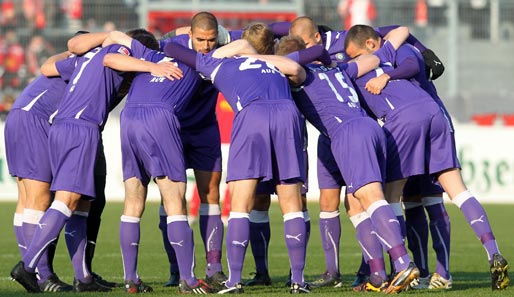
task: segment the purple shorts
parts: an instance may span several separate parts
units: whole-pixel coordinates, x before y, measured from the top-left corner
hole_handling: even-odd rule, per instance
[[[421,197],[425,197],[436,194],[440,194],[444,192],[441,186],[434,176],[428,175],[415,175],[417,176],[412,176],[408,178],[407,182],[403,190],[403,195],[408,197],[409,196],[416,196],[420,195]]]
[[[171,180],[181,182],[186,182],[186,171],[180,134],[180,125],[178,119],[168,107],[158,104],[154,104],[142,105],[138,104],[137,107],[126,105],[121,114],[120,123],[123,176],[124,180],[134,177],[138,178],[146,187],[152,177],[162,177],[166,176]]]
[[[219,127],[216,121],[215,124],[195,130],[183,129],[180,133],[182,140],[184,151],[186,166],[188,168],[211,172],[221,172],[222,168],[221,143]]]
[[[88,196],[92,198],[96,197],[94,177],[94,169],[100,135],[100,131],[99,126],[93,123],[78,119],[68,119],[64,120],[55,121],[50,129],[49,136],[49,153],[52,172],[54,177],[51,187],[51,191],[66,191]]]
[[[52,182],[52,172],[49,159],[48,150],[48,132],[50,128],[49,120],[20,109],[15,109],[10,112],[6,121],[4,130],[6,155],[9,172],[11,176],[35,180],[48,183]]]
[[[460,168],[457,156],[454,135],[454,133],[439,106],[433,101],[425,101],[411,104],[396,110],[387,120],[383,127],[387,137],[387,169],[386,178],[387,182],[403,179],[414,175],[429,174],[437,173],[450,168]]]
[[[304,181],[304,137],[302,133],[302,120],[298,110],[292,100],[264,100],[254,102],[247,106],[236,115],[233,124],[227,170],[227,182],[248,179],[273,180],[275,184],[281,182]]]
[[[346,185],[346,189],[348,193],[353,193],[367,184],[374,182],[383,182],[385,174],[386,158],[385,136],[377,122],[370,118],[366,117],[356,118],[342,124],[338,131],[331,135],[331,149],[337,163]]]
[[[329,138],[321,133],[318,138],[317,149],[317,173],[318,185],[319,189],[339,189],[345,185],[343,178],[331,150],[331,142]]]

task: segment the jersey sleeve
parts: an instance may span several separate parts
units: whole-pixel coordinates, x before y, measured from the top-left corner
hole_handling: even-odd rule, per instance
[[[65,59],[59,61],[55,63],[56,68],[60,75],[63,80],[67,81],[70,79],[77,64],[77,60],[80,58],[76,55],[73,55]]]
[[[357,63],[353,62],[348,62],[350,63],[342,63],[338,64],[338,68],[342,71],[346,72],[351,79],[354,79],[358,77],[358,67]]]
[[[396,60],[396,51],[392,45],[389,41],[385,41],[385,42],[381,48],[374,53],[377,57],[379,57],[381,63],[385,63],[389,62],[393,65],[395,64]]]
[[[225,58],[219,59],[221,58],[214,58],[211,54],[207,54],[197,53],[196,60],[196,68],[198,72],[212,81],[214,81],[217,71],[218,67],[223,63],[224,59]]]
[[[131,43],[131,47],[130,49],[132,53],[131,55],[136,58],[145,58],[146,55],[153,52],[153,50],[148,48],[141,43],[137,40],[133,39]]]

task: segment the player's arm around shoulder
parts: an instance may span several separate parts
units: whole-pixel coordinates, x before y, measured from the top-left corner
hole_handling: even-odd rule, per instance
[[[41,74],[42,74],[48,77],[53,76],[59,76],[60,74],[56,66],[56,62],[67,58],[72,54],[68,51],[66,51],[52,56],[46,60],[43,64],[40,69]]]
[[[96,47],[101,45],[111,33],[107,32],[96,32],[94,33],[89,33],[77,35],[72,38],[68,40],[67,45],[69,51],[77,55],[81,55]]]
[[[409,36],[410,33],[408,27],[404,26],[400,26],[400,27],[394,29],[390,31],[386,40],[392,45],[395,50],[399,48],[405,41]]]
[[[148,72],[155,76],[165,77],[171,80],[177,79],[181,79],[183,76],[182,70],[173,62],[161,60],[163,61],[156,63],[139,59],[129,56],[123,54],[115,53],[108,53],[104,58],[103,62],[104,66],[120,71],[125,71],[129,72],[133,71],[140,72]]]
[[[257,54],[257,51],[253,47],[247,40],[243,39],[239,39],[229,43],[228,44],[218,48],[213,52],[212,57],[215,58],[220,58],[231,57],[236,55]]]

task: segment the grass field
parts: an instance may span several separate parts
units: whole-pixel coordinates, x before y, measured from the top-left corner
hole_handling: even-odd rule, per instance
[[[401,293],[405,295],[446,296],[491,296],[488,264],[485,251],[464,220],[463,216],[455,205],[447,204],[452,224],[451,270],[454,282],[454,289],[445,292],[419,291]],[[158,204],[149,202],[143,219],[138,272],[141,278],[155,289],[151,296],[165,296],[177,294],[177,288],[165,288],[161,285],[168,279],[168,265],[158,228]],[[119,219],[122,209],[122,203],[107,203],[104,213],[93,266],[94,270],[108,280],[123,282],[123,274],[118,235]],[[271,212],[272,228],[272,238],[269,250],[269,268],[273,283],[272,287],[257,287],[245,288],[245,293],[260,296],[276,296],[289,295],[288,290],[284,285],[288,272],[288,260],[283,238],[282,221],[278,205],[273,204]],[[9,273],[13,265],[20,260],[12,229],[12,220],[15,203],[0,203],[0,224],[2,228],[0,234],[0,296],[20,296],[26,292],[18,283],[10,281]],[[341,272],[344,280],[344,288],[320,288],[312,292],[326,296],[351,296],[365,293],[353,293],[349,286],[360,261],[360,253],[356,243],[353,227],[346,216],[342,216],[342,233],[340,259]],[[508,259],[514,262],[514,232],[510,220],[514,214],[514,205],[485,205],[489,218],[502,253]],[[324,271],[325,265],[318,227],[318,205],[312,202],[309,207],[312,220],[312,232],[308,248],[305,280],[313,280]],[[54,263],[55,270],[64,281],[71,283],[73,279],[73,272],[62,235]],[[197,223],[193,227],[195,235],[197,262],[196,271],[197,277],[204,277],[205,260]],[[251,278],[250,274],[255,268],[249,247],[243,273],[243,278]],[[505,291],[493,293],[493,296],[514,296],[514,288],[510,288]],[[110,293],[97,293],[113,296],[127,296],[121,287]],[[431,268],[435,266],[434,254],[431,250],[430,258]],[[224,269],[227,274],[225,254],[223,254]],[[48,293],[56,296],[73,294]],[[93,294],[82,293],[82,295],[92,296]]]

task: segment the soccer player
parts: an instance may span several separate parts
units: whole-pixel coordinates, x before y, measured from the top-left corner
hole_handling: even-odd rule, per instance
[[[227,278],[223,272],[221,262],[224,227],[221,217],[219,185],[221,180],[221,143],[218,123],[215,112],[216,102],[219,93],[210,81],[203,81],[193,98],[186,104],[180,107],[177,113],[181,127],[181,137],[184,149],[186,168],[193,168],[197,187],[201,202],[199,210],[200,214],[199,227],[204,246],[206,262],[206,281],[213,286],[220,286]],[[193,16],[188,34],[183,34],[165,39],[160,41],[161,49],[166,43],[173,42],[190,48],[200,53],[208,53],[218,46],[218,23],[214,15],[208,12],[199,12]],[[178,285],[178,267],[176,258],[167,238],[165,213],[161,208],[159,227],[162,233],[164,245],[170,262],[170,279],[164,286],[173,286]]]
[[[339,253],[335,253],[339,248],[339,237],[341,232],[338,207],[339,208],[341,180],[339,176],[336,164],[330,164],[334,159],[328,156],[330,153],[330,141],[320,134],[318,142],[318,159],[320,155],[319,152],[324,152],[324,159],[317,162],[318,170],[318,174],[326,175],[322,180],[318,179],[320,190],[320,231],[323,240],[331,239],[323,243],[327,265],[326,270],[319,279],[311,283],[314,286],[340,286],[341,281],[338,264]],[[289,30],[289,34],[295,36],[299,36],[305,43],[307,47],[319,44],[323,45],[330,55],[332,60],[339,63],[348,61],[348,56],[345,51],[344,42],[347,31],[319,30],[319,26],[309,17],[303,16],[294,20],[291,24]],[[435,78],[439,76],[444,70],[444,66],[431,50],[427,49],[413,36],[409,35],[407,41],[421,50],[426,58],[427,67],[433,72]],[[359,271],[355,280],[352,284],[352,287],[357,287],[364,284],[367,277],[368,271],[361,271],[365,266],[364,264]],[[382,27],[377,29],[381,36],[385,36],[393,29],[398,26],[390,26],[388,27]],[[403,217],[400,222],[403,223]]]
[[[172,43],[165,46],[165,53],[185,62],[210,79],[218,90],[222,92],[236,114],[232,133],[227,172],[227,180],[231,196],[231,208],[227,232],[227,258],[229,265],[229,278],[225,283],[225,288],[218,293],[242,293],[241,275],[244,258],[249,239],[249,213],[252,206],[256,188],[259,181],[274,180],[284,218],[285,238],[291,265],[292,277],[291,293],[310,292],[303,279],[303,271],[305,263],[305,225],[301,203],[301,185],[303,181],[303,141],[301,131],[301,117],[292,99],[289,84],[285,76],[272,65],[257,59],[231,56],[242,53],[241,48],[249,43],[245,40],[239,40],[216,50],[212,55],[204,55]],[[300,67],[294,67],[283,71],[296,77]],[[238,84],[232,83],[236,77]]]
[[[419,275],[419,271],[410,260],[401,238],[400,230],[397,225],[391,222],[396,222],[393,211],[385,200],[382,190],[383,171],[385,163],[385,138],[378,124],[368,117],[358,104],[357,93],[353,90],[349,76],[355,77],[372,69],[378,64],[378,58],[369,56],[356,63],[342,64],[337,68],[328,67],[318,64],[308,64],[306,68],[308,74],[300,92],[295,94],[295,101],[306,118],[322,133],[331,138],[331,149],[347,186],[347,195],[349,200],[357,198],[363,208],[369,216],[374,228],[376,236],[382,243],[393,259],[398,272],[387,288],[385,280],[385,272],[381,272],[383,288],[387,293],[399,292],[408,287],[409,283]],[[277,53],[287,53],[293,50],[301,49],[303,42],[297,36],[281,40]],[[395,46],[399,46],[407,36],[408,32],[405,28],[398,28],[404,33],[391,37],[391,41]],[[351,131],[360,131],[355,134]]]
[[[53,177],[51,190],[56,191],[55,199],[38,224],[32,241],[21,261],[15,265],[11,272],[11,276],[30,292],[39,292],[35,272],[36,266],[42,254],[47,248],[49,243],[55,239],[71,216],[73,211],[87,212],[89,205],[89,201],[81,201],[81,195],[95,197],[94,182],[94,167],[100,131],[100,127],[107,119],[110,104],[117,94],[120,87],[125,78],[124,73],[119,73],[103,65],[105,55],[113,53],[143,57],[147,50],[141,43],[134,41],[130,48],[119,45],[113,45],[102,48],[95,48],[81,57],[66,89],[57,113],[53,118],[53,122],[49,134],[49,143],[50,161]],[[78,257],[74,251],[85,249],[85,239],[76,243],[75,248],[68,246],[71,254],[75,274],[74,291],[80,292],[87,291],[110,291],[110,289],[97,284],[91,274],[82,264],[83,259]],[[134,38],[149,42],[156,39],[146,30],[139,29],[129,32]],[[43,73],[50,76],[59,74],[56,68],[55,73]],[[167,68],[164,64],[159,67]],[[98,86],[91,89],[91,85]]]
[[[146,72],[137,73],[128,95],[126,104],[121,115],[121,125],[122,153],[125,188],[125,206],[120,225],[120,241],[124,264],[125,276],[125,288],[129,293],[150,292],[152,288],[141,282],[137,273],[137,264],[138,244],[140,240],[140,221],[144,208],[148,183],[153,178],[158,185],[167,215],[167,229],[168,237],[176,255],[181,278],[179,286],[179,293],[213,293],[213,288],[203,281],[196,278],[194,272],[194,247],[193,234],[187,219],[185,194],[186,182],[186,173],[182,143],[180,139],[180,127],[176,113],[192,98],[202,80],[195,71],[181,63],[177,63],[177,67],[182,71],[181,79],[172,81]],[[121,71],[133,71],[133,57],[116,55],[105,64]],[[151,65],[171,60],[161,52],[156,51],[144,57]],[[125,34],[113,40],[118,43],[129,45],[132,39]],[[163,123],[167,128],[163,130]]]
[[[474,196],[466,187],[462,179],[459,163],[456,152],[453,128],[438,104],[434,101],[433,97],[413,82],[402,79],[397,79],[389,81],[379,94],[373,94],[373,87],[367,87],[367,83],[371,78],[379,76],[396,62],[396,53],[386,42],[382,47],[388,49],[387,64],[382,63],[378,69],[356,80],[358,86],[369,109],[376,118],[384,120],[384,128],[388,137],[388,162],[387,177],[389,181],[401,182],[405,177],[422,174],[430,174],[436,177],[449,197],[462,211],[467,221],[486,250],[490,266],[492,285],[493,290],[505,289],[509,283],[507,262],[501,254],[485,212],[482,206]],[[374,52],[381,47],[381,40],[371,27],[357,25],[349,31],[345,43],[346,51],[352,57],[356,57],[364,53]],[[396,195],[390,196],[395,199]]]
[[[7,118],[4,131],[7,161],[10,174],[16,178],[19,196],[15,217],[15,233],[22,258],[32,239],[39,222],[44,213],[48,208],[51,202],[50,184],[52,180],[52,176],[47,146],[51,115],[56,111],[63,94],[69,78],[73,72],[76,56],[67,59],[70,53],[64,52],[49,59],[53,61],[65,59],[67,63],[61,63],[59,70],[62,76],[48,77],[40,75],[26,87],[16,100]],[[37,266],[38,284],[41,291],[63,292],[73,290],[72,286],[61,281],[53,271],[51,264],[56,243],[52,241]]]
[[[416,264],[420,270],[420,284],[412,288],[447,289],[452,288],[452,281],[449,269],[450,243],[450,221],[444,205],[442,195],[444,191],[438,182],[431,175],[411,176],[405,185],[402,198],[405,210],[406,222],[406,236]],[[422,57],[418,50],[407,44],[403,44],[398,50],[394,69],[389,69],[381,75],[371,79],[367,83],[369,91],[378,95],[390,79],[414,79],[425,91],[429,93],[442,110],[453,131],[453,124],[450,116],[438,94],[434,84],[427,78],[427,74],[423,70],[425,65]],[[426,218],[425,209],[430,219],[430,228],[437,260],[436,271],[430,278],[427,264],[428,260],[428,226]],[[398,207],[400,212],[402,207]]]

